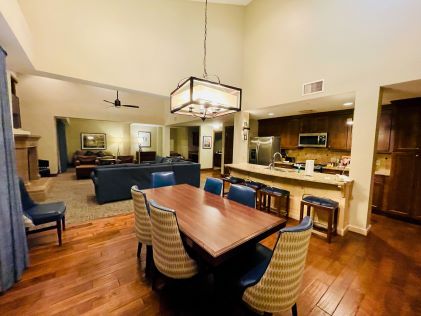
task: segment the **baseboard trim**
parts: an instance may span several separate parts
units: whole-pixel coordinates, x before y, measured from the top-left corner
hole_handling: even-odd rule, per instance
[[[201,171],[212,171],[215,169],[211,168],[205,168],[201,169]]]
[[[367,236],[371,228],[371,225],[370,225],[366,228],[362,228],[357,226],[349,225],[345,228],[349,231],[360,234],[366,236]]]

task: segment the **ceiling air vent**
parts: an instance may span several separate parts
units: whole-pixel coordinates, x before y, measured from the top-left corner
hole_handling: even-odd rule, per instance
[[[324,88],[324,80],[320,80],[313,82],[304,84],[303,87],[303,95],[313,94],[316,93],[323,92]]]

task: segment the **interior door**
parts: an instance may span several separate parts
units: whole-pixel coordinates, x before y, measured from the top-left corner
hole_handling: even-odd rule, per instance
[[[226,126],[225,129],[225,136],[224,155],[224,164],[231,164],[233,160],[233,146],[234,130],[234,126]]]
[[[63,172],[67,171],[68,163],[67,149],[66,134],[66,130],[64,121],[61,119],[57,119],[56,122],[57,136],[59,152],[59,160],[60,164],[59,166],[60,170],[58,171]]]

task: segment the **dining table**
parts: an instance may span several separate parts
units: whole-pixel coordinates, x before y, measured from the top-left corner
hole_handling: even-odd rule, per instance
[[[143,190],[149,202],[154,201],[160,205],[175,211],[181,235],[188,246],[209,265],[215,267],[281,229],[286,226],[286,219],[258,210],[187,184],[176,185]]]

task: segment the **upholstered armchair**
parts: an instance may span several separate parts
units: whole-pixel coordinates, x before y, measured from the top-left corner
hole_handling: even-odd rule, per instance
[[[280,231],[277,242],[273,251],[259,244],[254,255],[260,258],[248,272],[242,276],[239,283],[242,293],[242,300],[250,307],[254,310],[267,314],[282,312],[291,309],[294,316],[298,315],[296,303],[298,296],[305,265],[306,258],[313,224],[310,217],[305,217],[298,226],[285,228]],[[250,262],[254,259],[249,258]]]
[[[171,186],[176,184],[175,175],[173,171],[165,171],[163,172],[155,172],[151,174],[152,180],[152,188],[157,188],[167,186]]]
[[[195,276],[198,272],[198,266],[195,260],[190,257],[186,251],[180,234],[177,220],[176,213],[172,210],[159,205],[153,201],[150,201],[150,215],[152,226],[152,236],[153,258],[156,268],[166,277],[174,279],[187,279]]]
[[[256,206],[256,191],[246,186],[234,184],[231,184],[229,192],[227,198],[229,199],[250,207],[255,208]]]
[[[223,181],[220,179],[214,178],[208,177],[210,178],[207,178],[204,186],[204,190],[206,191],[220,196],[222,192],[223,186]]]
[[[146,197],[145,193],[140,190],[137,186],[131,186],[131,194],[133,199],[133,203],[135,219],[135,231],[138,242],[137,257],[140,258],[141,253],[142,245],[146,245],[146,273],[148,274],[150,271],[152,260],[152,234],[151,232],[152,228],[149,213],[149,206]]]

